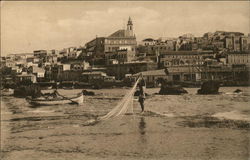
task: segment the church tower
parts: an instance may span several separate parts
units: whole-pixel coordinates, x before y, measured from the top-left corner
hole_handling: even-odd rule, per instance
[[[131,19],[130,16],[127,24],[127,36],[128,36],[132,37],[133,35],[133,24]]]

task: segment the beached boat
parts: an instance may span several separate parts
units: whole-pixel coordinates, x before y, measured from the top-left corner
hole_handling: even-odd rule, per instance
[[[76,97],[68,98],[63,96],[54,98],[45,98],[47,97],[33,98],[27,97],[26,99],[30,104],[35,105],[54,105],[71,104],[81,104],[83,103],[83,99],[84,97],[83,93],[78,94]]]

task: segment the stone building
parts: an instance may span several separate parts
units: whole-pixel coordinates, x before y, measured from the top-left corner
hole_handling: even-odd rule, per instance
[[[142,75],[146,83],[146,87],[155,87],[159,86],[159,84],[158,80],[161,79],[166,79],[167,81],[168,77],[165,72],[165,69],[159,69],[161,70],[156,70],[146,71],[140,72],[136,74],[130,76],[133,77],[135,79],[141,75]]]
[[[167,52],[166,52],[160,55],[160,59],[159,60],[161,64],[165,67],[174,66],[179,66],[198,65],[202,65],[205,61],[206,58],[212,58],[214,57],[214,53],[211,51],[171,51]]]
[[[242,64],[246,64],[250,65],[250,54],[246,54],[240,53],[242,54],[238,53],[240,54],[233,53],[231,53],[227,55],[227,62],[229,65]]]
[[[37,81],[36,76],[32,74],[28,74],[24,72],[23,71],[21,75],[17,75],[16,78],[16,82],[18,83],[25,82],[30,81],[28,82],[36,83]]]
[[[233,42],[232,38],[228,37],[229,38],[225,38],[224,43],[224,47],[229,50],[231,50],[229,51],[233,50]]]
[[[107,71],[106,71],[109,76],[115,76],[117,80],[118,79],[122,79],[124,78],[126,74],[135,74],[139,72],[151,70],[156,70],[158,66],[157,65],[156,63],[150,62],[139,62],[135,63],[131,63],[117,64],[113,64],[107,65]]]
[[[127,49],[125,50],[133,52],[135,53],[137,42],[136,43],[136,38],[133,32],[133,24],[131,19],[130,16],[127,25],[127,29],[125,30],[126,29],[119,30],[107,37],[97,37],[91,41],[85,44],[87,54],[92,55],[93,59],[96,60],[100,59],[104,60],[106,52],[107,53],[117,53],[117,51]]]
[[[151,45],[155,45],[156,44],[156,40],[155,40],[151,38],[147,38],[143,40],[142,39],[141,45],[146,46]]]
[[[123,49],[119,50],[115,51],[117,52],[109,52],[105,53],[105,61],[107,65],[112,64],[116,64],[121,63],[130,62],[135,59],[135,52],[130,50],[125,49],[121,50]]]
[[[244,36],[240,38],[240,50],[243,51],[250,51],[250,36]]]
[[[240,45],[240,38],[242,37],[238,36],[234,36],[236,37],[232,37],[233,41],[233,45],[234,51],[240,51],[241,50]]]
[[[214,49],[220,50],[219,51],[224,49],[224,42],[222,41],[213,41],[212,44]]]
[[[41,58],[43,58],[47,56],[47,50],[35,50],[34,52],[33,50],[34,56],[34,57]]]

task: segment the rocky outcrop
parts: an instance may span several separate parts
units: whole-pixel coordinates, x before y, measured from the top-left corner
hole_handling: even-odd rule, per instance
[[[236,93],[241,93],[243,91],[239,89],[237,89],[233,92]]]
[[[159,92],[160,95],[177,95],[189,93],[187,91],[180,86],[178,85],[174,85],[164,84],[160,86],[162,87],[161,88]]]
[[[82,95],[93,96],[96,94],[92,91],[83,90],[82,92],[84,94]]]
[[[156,81],[161,84],[161,88],[159,92],[160,95],[179,95],[189,93],[180,85],[176,85],[172,83],[174,82],[167,82],[167,80],[160,78]]]
[[[199,94],[218,94],[219,92],[220,82],[216,81],[206,81],[205,83],[204,81],[201,87],[197,92]]]

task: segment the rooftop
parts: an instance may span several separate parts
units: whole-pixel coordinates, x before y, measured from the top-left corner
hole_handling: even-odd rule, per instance
[[[200,68],[196,67],[190,67],[184,66],[186,67],[170,67],[166,69],[168,73],[194,73],[199,72],[202,70]]]
[[[159,70],[155,70],[145,71],[134,74],[134,76],[139,76],[141,74],[144,76],[166,76],[166,74],[164,70],[166,69],[161,69]]]
[[[124,30],[119,30],[115,32],[109,36],[107,37],[126,37],[126,30],[122,29]]]
[[[104,75],[102,76],[106,75],[106,73],[99,71],[95,71],[91,72],[83,72],[82,75]]]
[[[168,54],[172,55],[185,54],[185,55],[190,54],[213,54],[213,51],[168,51],[161,53],[164,55],[168,55]]]
[[[39,67],[33,66],[33,73],[37,73],[44,72],[46,71],[44,69]]]
[[[146,42],[144,41],[149,41],[150,42],[155,41],[155,40],[151,38],[147,38],[142,41]]]
[[[36,75],[30,74],[28,74],[23,72],[21,75],[17,75],[17,77],[34,77]]]

